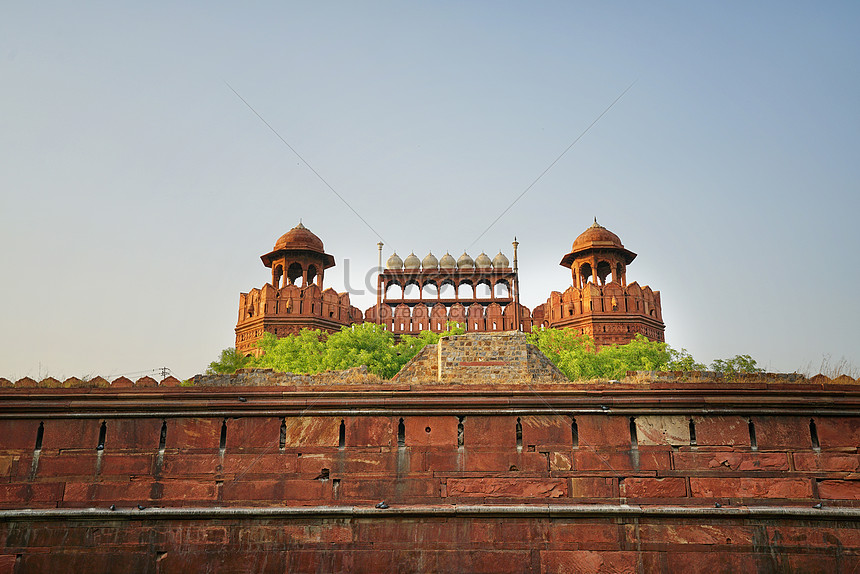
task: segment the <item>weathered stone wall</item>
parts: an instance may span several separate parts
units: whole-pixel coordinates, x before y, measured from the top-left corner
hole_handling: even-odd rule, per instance
[[[849,571],[860,566],[860,391],[856,380],[763,376],[725,380],[706,374],[639,373],[617,382],[518,385],[301,384],[291,379],[265,387],[272,373],[252,372],[225,379],[201,379],[192,387],[161,385],[151,379],[124,386],[82,388],[55,381],[0,387],[0,572],[77,570],[176,571],[400,571],[541,572]]]
[[[527,334],[512,331],[503,333],[471,333],[464,335],[442,337],[437,345],[429,345],[401,369],[392,381],[400,383],[493,384],[525,384],[535,382],[570,382],[535,346],[527,344]]]

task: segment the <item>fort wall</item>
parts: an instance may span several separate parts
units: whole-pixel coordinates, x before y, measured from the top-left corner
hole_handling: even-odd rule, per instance
[[[71,568],[185,571],[217,567],[232,571],[464,571],[486,572],[631,571],[849,571],[857,566],[860,549],[860,383],[852,379],[779,375],[724,378],[709,373],[632,373],[621,382],[462,384],[384,383],[358,370],[340,379],[337,374],[309,377],[259,371],[197,379],[191,387],[174,380],[62,381],[0,381],[0,572],[51,570],[61,563]]]

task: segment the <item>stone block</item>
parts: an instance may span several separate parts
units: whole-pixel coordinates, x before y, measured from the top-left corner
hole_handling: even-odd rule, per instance
[[[570,479],[570,498],[618,498],[618,491],[616,479],[605,477],[574,477]]]
[[[227,420],[227,436],[226,447],[228,451],[278,449],[281,425],[281,419],[274,417],[244,417]]]
[[[625,416],[605,415],[577,415],[576,420],[578,429],[579,443],[580,448],[585,447],[594,448],[613,447],[629,449],[631,445],[629,418]]]
[[[391,417],[368,417],[348,417],[344,418],[345,432],[345,447],[385,447],[396,446],[397,421]]]
[[[534,446],[539,450],[544,450],[550,447],[558,447],[571,448],[573,443],[572,438],[572,418],[565,415],[534,415],[521,417],[523,444],[527,446]]]
[[[43,421],[44,429],[42,447],[43,451],[50,450],[82,449],[95,451],[98,441],[101,424],[101,420],[95,419],[48,419]]]
[[[162,494],[160,497],[160,504],[166,506],[183,506],[191,503],[214,502],[218,497],[218,489],[214,480],[173,480],[167,479],[161,482],[162,488]]]
[[[673,453],[675,469],[684,471],[715,470],[731,472],[743,471],[790,471],[789,457],[788,453],[770,452],[772,453],[758,452],[710,451],[706,452],[696,451],[683,451]]]
[[[669,546],[687,546],[691,545],[702,546],[748,546],[753,544],[757,532],[755,528],[750,526],[726,524],[709,524],[702,521],[694,524],[672,523],[647,523],[639,524],[637,528],[625,530],[628,543],[633,544]]]
[[[800,471],[854,472],[860,471],[860,454],[856,453],[845,453],[825,452],[796,452],[792,454],[794,462],[795,468]]]
[[[0,451],[15,451],[20,450],[32,452],[35,447],[36,439],[40,421],[31,419],[5,419],[0,421]]]
[[[405,444],[411,447],[431,446],[456,447],[458,443],[458,418],[454,416],[405,416],[404,420],[405,434]]]
[[[330,490],[322,480],[306,479],[302,480],[292,479],[282,480],[249,480],[238,482],[227,481],[223,484],[223,501],[243,501],[259,503],[265,505],[289,505],[296,502],[305,503],[309,502],[325,503],[328,499]]]
[[[149,475],[153,472],[155,455],[151,454],[132,454],[107,454],[103,455],[100,474],[101,476],[124,475],[135,475],[142,476]]]
[[[570,471],[573,467],[573,458],[570,452],[552,451],[548,453],[549,461],[549,467],[550,471]]]
[[[757,417],[753,417],[758,446],[759,450],[792,448],[793,449],[811,449],[812,447],[809,421],[808,417],[775,416],[769,417]]]
[[[747,417],[730,415],[722,416],[707,415],[705,416],[693,416],[697,442],[697,446],[750,446],[749,426]]]
[[[178,418],[176,419],[167,419],[166,449],[192,450],[219,450],[222,425],[222,419],[216,418]]]
[[[441,499],[441,486],[440,479],[430,477],[415,479],[384,477],[369,479],[347,477],[342,480],[339,487],[339,501],[344,502],[355,500],[372,501],[376,502],[384,500],[390,503],[394,503],[417,498],[428,498]]]
[[[723,478],[701,477],[690,477],[691,495],[698,498],[763,498],[786,499],[807,499],[812,497],[812,487],[809,479],[782,478],[763,478],[729,477]]]
[[[619,482],[621,497],[634,498],[681,498],[686,497],[686,484],[685,479],[680,477],[668,478],[651,478],[629,477]]]
[[[586,521],[578,520],[572,521],[555,520],[546,530],[547,547],[575,548],[579,547],[602,548],[616,547],[620,544],[621,538],[619,527],[610,519],[594,519]]]
[[[335,417],[295,416],[297,417],[286,417],[286,448],[303,448],[311,446],[324,446],[337,447],[339,443],[339,431],[341,418]]]
[[[113,503],[119,506],[133,506],[137,504],[146,504],[151,500],[153,480],[142,480],[140,481],[113,481],[97,483],[89,482],[67,482],[63,496],[63,501],[66,505],[79,506],[83,503],[92,503],[97,507],[106,507]]]
[[[78,476],[91,476],[95,475],[96,469],[96,461],[97,457],[95,449],[84,453],[71,453],[59,455],[41,455],[37,475],[39,478],[53,477]]]
[[[847,447],[856,448],[860,447],[860,417],[815,417],[816,429],[818,434],[820,446],[824,450],[834,448],[838,448]]]
[[[485,416],[476,415],[464,417],[464,445],[468,447],[494,447],[499,448],[516,447],[516,417],[510,416]]]
[[[540,550],[541,574],[583,574],[617,572],[638,572],[638,553],[634,551],[603,551],[581,550]]]
[[[317,475],[321,473],[323,468],[327,468],[332,476],[346,475],[356,473],[384,473],[393,475],[396,470],[397,452],[389,452],[360,451],[348,449],[331,453],[317,453],[305,454],[297,458],[297,472],[304,475]]]
[[[106,450],[116,450],[131,449],[154,452],[158,449],[162,425],[162,420],[151,418],[135,418],[133,419],[111,419],[106,421],[106,427],[105,446]]]
[[[612,451],[596,451],[579,449],[573,451],[573,465],[575,471],[600,471],[612,474],[620,472],[637,471],[671,470],[671,451],[655,450],[651,451],[631,450],[618,452]]]
[[[818,489],[819,497],[823,499],[854,500],[860,500],[860,481],[852,480],[823,480],[818,483]]]
[[[221,470],[221,460],[219,454],[215,453],[207,454],[172,452],[166,452],[164,456],[161,475],[165,477],[170,477],[213,476]]]
[[[493,451],[471,451],[465,448],[464,461],[464,470],[471,472],[537,472],[544,473],[548,472],[546,455],[536,452],[519,452],[515,450]],[[432,456],[428,453],[428,459]]]
[[[650,415],[635,418],[639,446],[650,445],[668,445],[677,446],[690,444],[689,421],[687,417],[674,415],[670,416]]]
[[[222,468],[226,476],[241,477],[259,475],[269,475],[282,476],[286,474],[292,474],[297,472],[297,458],[295,454],[287,453],[280,453],[276,451],[269,453],[230,454],[229,452],[224,456]]]
[[[65,483],[61,482],[51,483],[6,483],[0,484],[0,503],[6,508],[26,508],[31,505],[41,507],[46,505],[53,506],[62,500]]]
[[[769,563],[770,557],[743,552],[729,552],[720,550],[717,558],[712,549],[704,549],[700,551],[683,551],[684,547],[672,547],[670,552],[665,552],[665,571],[674,572],[709,574],[735,574],[741,572],[774,572],[783,571]]]
[[[460,497],[513,498],[558,498],[568,495],[567,481],[558,479],[541,479],[525,478],[521,479],[513,478],[493,477],[491,478],[449,478],[446,483],[447,497],[452,498]]]

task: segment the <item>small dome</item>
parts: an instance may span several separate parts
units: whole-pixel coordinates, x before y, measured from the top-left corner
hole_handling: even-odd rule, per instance
[[[445,269],[452,269],[456,268],[457,263],[454,259],[450,254],[446,252],[439,262],[439,267]]]
[[[487,269],[492,267],[492,262],[488,256],[483,252],[475,259],[475,267],[482,269]]]
[[[403,260],[394,252],[388,259],[386,263],[386,269],[390,269],[399,270],[403,268]]]
[[[408,270],[416,270],[420,269],[421,263],[413,251],[403,262],[403,267]]]
[[[572,251],[575,252],[591,247],[614,248],[624,248],[618,236],[597,223],[596,217],[594,223],[574,240]]]
[[[439,262],[437,258],[430,252],[422,261],[422,265],[423,269],[435,269],[439,267]]]
[[[457,266],[462,269],[466,268],[467,269],[471,269],[475,267],[475,263],[473,259],[468,254],[464,252],[459,258],[457,262]]]
[[[510,267],[510,263],[507,257],[500,251],[494,258],[492,262],[494,268],[499,269],[508,268]]]
[[[295,249],[308,250],[320,253],[324,252],[323,242],[300,222],[299,224],[279,238],[275,244],[274,251],[285,249]]]

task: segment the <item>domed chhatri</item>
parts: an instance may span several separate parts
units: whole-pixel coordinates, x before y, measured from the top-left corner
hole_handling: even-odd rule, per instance
[[[594,223],[576,238],[572,245],[571,252],[564,256],[560,264],[566,267],[572,267],[574,260],[590,257],[596,254],[610,252],[616,254],[613,258],[627,266],[635,259],[636,254],[626,249],[617,235],[599,224],[595,218]]]
[[[597,248],[618,248],[623,249],[624,247],[619,237],[615,234],[599,224],[595,218],[593,224],[576,238],[571,248],[574,252],[592,247]]]
[[[248,293],[240,293],[239,318],[236,328],[236,349],[243,355],[258,355],[263,351],[255,345],[266,332],[279,337],[299,333],[302,328],[319,329],[326,332],[335,332],[362,319],[362,312],[350,304],[349,293],[337,293],[331,288],[326,289],[324,278],[325,270],[335,265],[334,257],[324,252],[324,242],[300,222],[277,240],[272,251],[261,256],[262,263],[271,270],[271,281],[260,288],[251,289]]]
[[[460,269],[472,269],[475,267],[475,263],[473,259],[465,252],[457,259],[457,267]]]
[[[481,269],[488,269],[492,268],[492,262],[486,254],[483,251],[475,260],[475,267]]]
[[[446,252],[446,254],[440,259],[439,263],[439,267],[443,269],[455,269],[457,264],[456,260],[450,254]]]
[[[510,267],[510,263],[507,257],[500,251],[494,258],[492,262],[494,269],[504,269]]]
[[[403,260],[398,256],[395,251],[388,259],[386,263],[386,269],[399,270],[403,268]]]
[[[313,233],[300,222],[300,223],[279,238],[274,247],[275,251],[283,249],[302,249],[322,253],[324,252],[324,248],[323,243],[320,238]]]
[[[431,250],[424,258],[422,261],[422,269],[428,270],[437,269],[439,266],[439,262],[437,258],[433,255]]]
[[[416,255],[412,252],[404,261],[403,265],[404,269],[409,270],[419,270],[421,266],[421,262]]]

